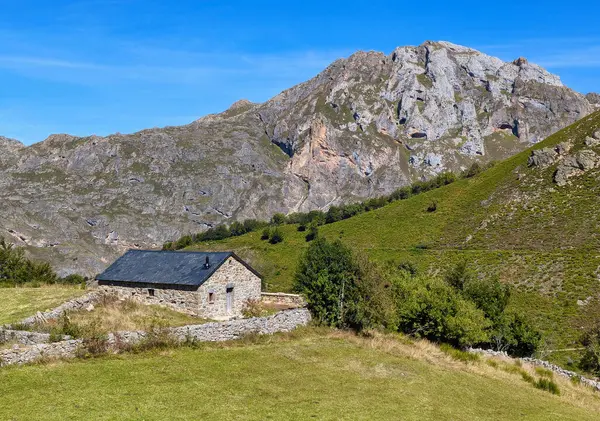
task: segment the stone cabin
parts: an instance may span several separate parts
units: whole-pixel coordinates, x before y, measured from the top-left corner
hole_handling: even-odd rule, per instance
[[[96,278],[99,288],[106,293],[115,294],[122,298],[128,298],[143,303],[164,305],[189,314],[217,320],[225,320],[241,316],[243,307],[248,300],[261,300],[261,277],[253,268],[232,252],[188,252],[129,250]]]

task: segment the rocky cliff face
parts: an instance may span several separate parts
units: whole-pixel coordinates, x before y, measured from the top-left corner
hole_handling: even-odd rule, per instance
[[[21,245],[27,245],[33,255],[51,260],[64,273],[78,271],[93,275],[128,247],[154,247],[183,233],[200,231],[219,223],[246,218],[266,218],[274,212],[305,211],[387,193],[404,184],[446,170],[458,171],[477,161],[506,158],[593,111],[593,107],[585,97],[563,86],[557,77],[521,58],[509,64],[471,49],[443,42],[428,42],[418,47],[400,47],[390,55],[365,51],[337,61],[313,79],[288,90],[260,105],[241,100],[222,114],[206,116],[186,126],[146,130],[130,135],[79,138],[58,134],[28,148],[12,140],[0,138],[0,233]]]

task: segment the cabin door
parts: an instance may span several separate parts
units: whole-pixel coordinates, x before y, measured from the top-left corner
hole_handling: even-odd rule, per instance
[[[226,310],[228,314],[231,314],[233,310],[234,289],[231,285],[231,287],[227,287],[226,292]]]

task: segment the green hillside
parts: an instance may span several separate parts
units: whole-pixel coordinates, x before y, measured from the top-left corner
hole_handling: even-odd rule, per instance
[[[358,420],[552,420],[596,420],[600,409],[600,397],[590,389],[555,376],[560,396],[538,389],[523,379],[525,373],[537,379],[546,374],[500,360],[463,362],[454,359],[426,341],[411,343],[401,336],[364,338],[341,332],[306,329],[283,335],[248,339],[227,344],[205,344],[200,347],[163,350],[75,361],[0,369],[0,420],[56,420],[79,419],[108,420],[177,420],[216,419],[261,420],[347,419]]]
[[[529,150],[496,165],[474,178],[460,180],[448,186],[422,194],[346,220],[320,227],[319,233],[331,239],[338,238],[350,246],[364,250],[375,260],[412,261],[423,271],[442,272],[464,258],[481,276],[498,276],[500,280],[515,286],[513,303],[532,317],[546,334],[549,349],[573,347],[583,328],[598,318],[600,311],[598,272],[600,261],[599,245],[600,215],[597,211],[600,207],[600,170],[592,169],[577,177],[564,187],[559,187],[552,181],[557,163],[546,168],[528,167]],[[194,245],[195,249],[234,250],[263,272],[268,290],[290,291],[298,258],[307,244],[304,232],[298,232],[295,225],[282,226],[285,239],[283,243],[273,245],[261,240],[258,232],[217,242]],[[596,112],[536,145],[532,149],[552,147],[562,142],[570,142],[573,146],[570,155],[582,149],[593,149],[584,145],[584,140],[600,128],[600,113]],[[551,359],[566,362],[569,354],[557,353],[551,355]],[[436,212],[426,212],[433,201],[438,203]],[[600,153],[600,147],[593,148]]]

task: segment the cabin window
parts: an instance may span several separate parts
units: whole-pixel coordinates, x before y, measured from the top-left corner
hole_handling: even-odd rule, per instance
[[[209,304],[214,304],[214,292],[209,292],[208,295],[208,300]]]
[[[153,289],[148,289],[148,292],[149,296],[154,297],[155,295],[155,290]]]

